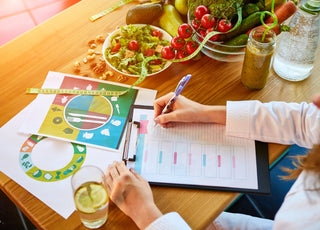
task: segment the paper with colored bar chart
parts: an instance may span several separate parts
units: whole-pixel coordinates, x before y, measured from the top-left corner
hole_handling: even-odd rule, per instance
[[[255,141],[241,138],[227,136],[225,133],[225,126],[214,124],[192,123],[177,123],[171,128],[154,127],[153,118],[154,111],[146,109],[135,109],[133,115],[133,121],[140,121],[140,127],[138,132],[132,134],[133,140],[137,135],[136,148],[136,161],[130,165],[134,166],[135,170],[151,183],[186,187],[209,188],[236,188],[252,190],[258,190],[258,174]]]

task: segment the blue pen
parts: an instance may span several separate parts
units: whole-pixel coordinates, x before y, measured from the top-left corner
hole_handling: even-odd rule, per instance
[[[173,96],[169,101],[165,107],[162,112],[162,114],[170,112],[172,108],[172,105],[176,99],[176,97],[178,97],[185,86],[188,82],[191,77],[191,74],[189,74],[185,76],[181,79],[176,88]]]

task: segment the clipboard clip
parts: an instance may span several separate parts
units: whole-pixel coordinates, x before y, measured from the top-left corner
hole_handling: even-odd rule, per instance
[[[136,158],[136,150],[138,135],[139,130],[140,126],[140,122],[136,121],[129,120],[126,134],[126,138],[122,158],[126,165],[128,161],[130,161],[134,162]],[[134,137],[132,137],[132,130],[133,126],[136,126],[137,133],[136,134]],[[129,151],[130,149],[135,152],[130,157],[129,155]],[[132,141],[134,141],[134,146],[130,148]],[[136,138],[133,140],[131,139],[134,138]]]

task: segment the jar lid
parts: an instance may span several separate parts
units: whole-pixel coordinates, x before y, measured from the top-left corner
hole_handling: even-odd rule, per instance
[[[320,0],[310,0],[304,3],[304,4],[300,6],[301,9],[307,12],[312,14],[316,14],[320,12]]]

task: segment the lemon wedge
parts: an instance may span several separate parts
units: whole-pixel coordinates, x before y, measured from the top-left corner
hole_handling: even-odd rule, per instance
[[[100,184],[93,182],[88,182],[79,187],[76,191],[74,197],[75,203],[78,210],[83,213],[92,213],[96,212],[99,208],[106,204],[109,200],[107,192],[104,186]]]

